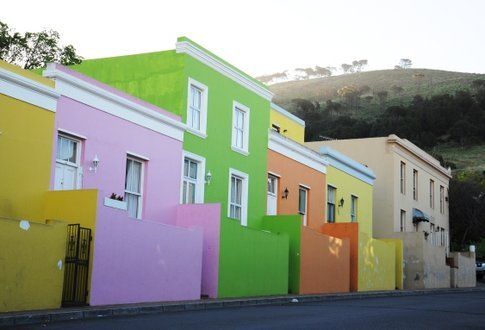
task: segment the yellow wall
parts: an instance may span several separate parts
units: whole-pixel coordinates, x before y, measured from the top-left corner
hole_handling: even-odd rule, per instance
[[[359,225],[358,268],[358,291],[385,290],[394,290],[396,286],[396,252],[395,243],[391,242],[386,242],[372,238],[373,204],[373,186],[358,179],[332,166],[327,166],[327,183],[337,188],[336,197],[336,223],[350,222],[351,195],[358,196],[357,215],[357,221]],[[343,197],[344,203],[342,207],[338,206]]]
[[[64,265],[66,234],[66,224],[62,222],[50,221],[46,223],[30,222],[30,227],[27,231],[20,228],[20,221],[0,219],[0,312],[34,309],[59,308],[61,303],[64,271]],[[59,269],[59,261],[63,262]]]
[[[15,65],[10,64],[2,60],[0,60],[0,68],[4,69],[16,74],[20,75],[24,77],[42,84],[49,87],[53,87],[55,86],[55,82],[51,79],[45,78],[38,74],[21,68]]]
[[[42,214],[42,201],[43,193],[49,189],[53,143],[54,121],[55,113],[4,95],[0,93],[0,148],[1,152],[0,171],[0,216],[11,218],[24,219],[39,221],[43,221]]]
[[[400,239],[382,239],[382,241],[386,242],[390,242],[394,243],[395,249],[395,278],[396,288],[398,289],[402,289],[404,288],[403,283],[403,269],[404,265],[403,258],[403,241]]]
[[[270,114],[270,129],[272,124],[278,125],[281,129],[280,133],[285,136],[293,140],[302,144],[304,143],[305,127],[286,116],[285,116],[273,109],[271,109]],[[288,130],[285,133],[284,130]]]

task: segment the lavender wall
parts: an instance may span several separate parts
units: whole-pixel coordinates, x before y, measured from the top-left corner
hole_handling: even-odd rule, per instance
[[[202,294],[213,298],[217,298],[218,288],[219,258],[220,226],[220,204],[193,204],[191,205],[180,205],[178,209],[177,221],[177,225],[185,227],[191,227],[203,229],[202,282]]]
[[[201,291],[202,243],[202,230],[181,228],[149,221],[137,221],[127,217],[126,212],[104,206],[102,196],[98,203],[98,217],[94,240],[94,256],[91,283],[90,305],[98,305],[143,302],[199,299]],[[204,205],[200,210],[204,213]]]
[[[62,96],[59,101],[56,116],[56,133],[54,138],[57,139],[57,130],[62,129],[87,138],[83,141],[81,161],[83,169],[83,189],[97,188],[105,192],[107,198],[112,193],[124,195],[125,172],[127,152],[135,153],[150,159],[145,164],[144,193],[144,202],[142,212],[142,219],[171,224],[175,224],[176,218],[176,207],[179,203],[180,197],[179,193],[180,189],[182,151],[182,142],[101,111],[66,97]],[[99,167],[96,173],[88,170],[95,155],[100,159]],[[51,178],[51,188],[53,188],[55,161],[55,151]]]

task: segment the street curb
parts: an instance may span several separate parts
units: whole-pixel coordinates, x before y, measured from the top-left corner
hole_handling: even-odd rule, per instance
[[[6,327],[20,325],[42,325],[50,323],[74,320],[83,320],[101,318],[127,316],[146,314],[154,314],[189,311],[245,307],[252,306],[275,305],[283,305],[295,303],[294,298],[297,303],[311,303],[327,301],[388,297],[414,296],[436,294],[476,292],[485,292],[485,287],[476,287],[474,288],[444,289],[433,289],[406,291],[384,291],[362,292],[310,295],[293,295],[227,299],[201,300],[194,301],[147,303],[89,307],[71,308],[49,310],[27,311],[8,313],[0,313],[0,327]]]

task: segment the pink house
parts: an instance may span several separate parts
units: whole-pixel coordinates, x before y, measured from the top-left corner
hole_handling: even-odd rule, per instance
[[[119,91],[58,64],[49,64],[43,75],[55,79],[57,92],[61,94],[57,108],[54,139],[55,148],[52,161],[51,190],[47,197],[46,216],[77,223],[92,231],[93,240],[91,244],[89,277],[84,285],[87,289],[87,304],[96,305],[156,301],[199,299],[201,294],[203,241],[202,229],[197,228],[176,226],[180,224],[192,224],[217,221],[219,216],[219,205],[198,205],[191,211],[180,206],[180,182],[183,156],[182,145],[185,127],[177,116]],[[64,289],[71,279],[66,276]],[[72,272],[66,263],[66,274]],[[64,207],[56,208],[61,202]]]

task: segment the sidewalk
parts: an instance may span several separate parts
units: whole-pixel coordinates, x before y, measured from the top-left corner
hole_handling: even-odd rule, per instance
[[[377,297],[410,296],[464,292],[485,291],[485,287],[474,287],[476,288],[442,289],[433,289],[409,291],[384,291],[310,295],[297,295],[271,296],[248,298],[226,299],[215,299],[191,301],[146,303],[88,307],[66,308],[61,309],[26,311],[7,313],[0,313],[0,327],[30,324],[44,324],[62,321],[88,319],[155,313],[179,312],[186,311],[242,307],[262,305],[282,305],[294,303],[303,303],[339,300],[373,298]]]

